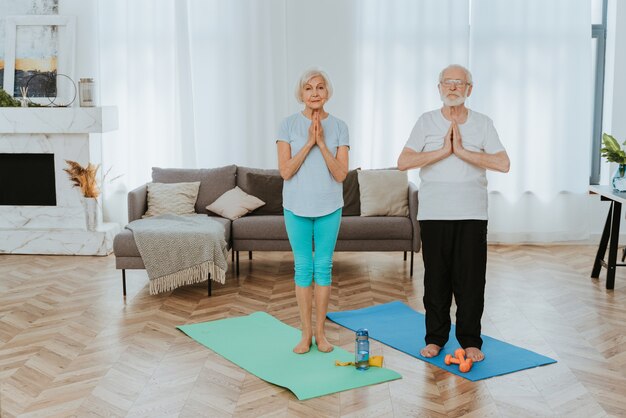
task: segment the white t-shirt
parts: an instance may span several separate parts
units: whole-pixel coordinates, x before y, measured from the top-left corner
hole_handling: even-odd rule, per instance
[[[309,152],[304,161],[293,177],[283,182],[283,207],[299,216],[308,217],[317,217],[327,215],[343,207],[343,184],[335,180],[329,170],[318,146],[314,146]],[[284,119],[280,126],[276,140],[290,143],[292,157],[298,153],[308,140],[308,131],[312,122],[301,113],[301,111]],[[321,120],[326,145],[331,154],[336,155],[338,146],[349,146],[349,135],[347,125],[341,120],[329,114],[327,118]]]
[[[453,154],[444,159],[420,169],[421,182],[419,196],[418,220],[462,220],[473,219],[484,220],[488,219],[486,170],[470,164]],[[480,113],[469,110],[466,122],[459,125],[463,147],[469,151],[493,154],[504,150],[491,119]],[[441,108],[423,114],[416,123],[405,146],[418,152],[434,151],[442,148],[444,139],[451,123],[441,114]]]

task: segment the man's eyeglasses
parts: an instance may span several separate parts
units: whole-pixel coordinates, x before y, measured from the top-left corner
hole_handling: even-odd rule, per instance
[[[458,79],[446,79],[442,81],[441,80],[441,84],[449,88],[453,86],[458,87],[456,88],[461,88],[465,87],[468,83],[465,81]]]

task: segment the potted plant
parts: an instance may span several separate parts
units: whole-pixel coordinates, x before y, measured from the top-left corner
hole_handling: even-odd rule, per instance
[[[605,158],[609,162],[617,163],[619,165],[612,178],[611,183],[614,190],[622,192],[626,191],[626,153],[622,148],[622,147],[614,137],[604,132],[602,138],[603,147],[601,150],[601,156]],[[625,142],[621,145],[626,145],[626,140]]]
[[[23,97],[19,100],[12,97],[4,90],[0,86],[0,107],[41,107],[41,105],[33,103],[28,100],[26,96],[28,90],[24,89],[22,92]]]

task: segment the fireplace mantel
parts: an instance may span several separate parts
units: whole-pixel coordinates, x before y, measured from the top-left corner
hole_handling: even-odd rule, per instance
[[[103,107],[80,107],[58,108],[0,108],[0,134],[38,133],[43,134],[51,134],[60,133],[64,134],[81,133],[103,133],[116,130],[118,125],[117,110],[116,106],[107,106]]]
[[[65,160],[72,160],[84,165],[89,163],[100,164],[101,140],[106,140],[104,133],[116,130],[118,125],[118,115],[116,106],[86,108],[77,107],[65,108],[0,108],[0,153],[11,154],[41,153],[54,155],[56,206],[0,206],[0,253],[25,254],[108,255],[112,250],[113,239],[120,226],[112,223],[102,223],[97,231],[88,231],[86,227],[85,214],[80,193],[72,184],[67,174],[63,170],[66,166]]]

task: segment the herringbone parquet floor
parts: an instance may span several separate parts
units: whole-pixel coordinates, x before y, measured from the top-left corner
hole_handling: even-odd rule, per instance
[[[300,402],[287,390],[262,381],[186,337],[174,326],[264,311],[295,327],[299,322],[291,276],[292,262],[291,253],[255,253],[252,263],[242,256],[240,277],[228,274],[226,286],[215,285],[213,296],[208,299],[204,285],[186,287],[160,296],[149,296],[145,271],[128,271],[128,298],[122,298],[120,272],[114,269],[114,257],[0,256],[0,407],[2,417],[103,417],[116,416],[179,417],[282,416],[509,417],[579,417],[626,416],[626,269],[618,269],[615,291],[604,289],[604,271],[599,282],[589,278],[595,248],[588,246],[490,246],[483,333],[558,359],[559,363],[473,383],[373,341],[372,352],[384,355],[386,366],[403,374],[401,380]],[[337,253],[330,310],[346,310],[400,299],[422,311],[422,255],[417,253],[415,279],[408,278],[408,261],[403,261],[401,253]],[[327,327],[330,342],[352,351],[354,333],[331,323]]]

